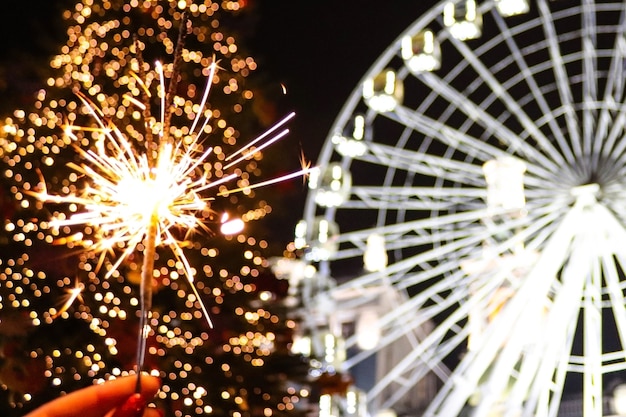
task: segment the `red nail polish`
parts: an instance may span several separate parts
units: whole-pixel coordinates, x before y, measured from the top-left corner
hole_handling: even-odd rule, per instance
[[[141,417],[146,406],[146,402],[140,393],[136,393],[127,399],[125,403],[116,409],[112,417]]]

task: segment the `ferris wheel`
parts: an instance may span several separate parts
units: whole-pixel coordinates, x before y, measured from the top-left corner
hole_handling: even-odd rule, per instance
[[[350,354],[333,356],[326,361],[349,372],[374,357],[380,373],[366,390],[370,415],[388,409],[425,416],[546,416],[569,415],[599,416],[621,413],[618,393],[626,376],[626,319],[624,270],[626,265],[626,110],[624,83],[626,75],[626,3],[622,1],[577,0],[447,0],[438,2],[412,24],[381,54],[345,103],[326,140],[318,160],[319,171],[311,177],[304,215],[296,230],[296,246],[302,249],[303,316],[308,331],[333,334]],[[326,341],[319,344],[319,358],[337,351]],[[418,392],[429,392],[428,400],[413,404]],[[567,403],[577,404],[578,414],[567,414]]]

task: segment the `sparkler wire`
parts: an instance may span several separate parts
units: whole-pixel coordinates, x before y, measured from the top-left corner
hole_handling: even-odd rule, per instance
[[[145,247],[143,253],[144,258],[143,260],[140,284],[140,316],[136,357],[136,368],[137,378],[135,392],[141,393],[141,372],[144,366],[147,345],[147,341],[150,331],[150,316],[152,308],[152,285],[158,226],[158,213],[153,213],[147,235],[145,241]]]
[[[136,358],[136,393],[141,393],[141,373],[144,367],[147,343],[150,331],[150,318],[152,307],[152,285],[157,237],[160,221],[156,207],[152,209],[148,230],[146,234],[143,255],[144,257],[142,267],[140,283],[140,317]],[[180,64],[189,22],[187,13],[183,12],[179,29],[179,34],[174,54],[173,71],[168,92],[164,88],[164,76],[162,66],[157,63],[157,70],[159,74],[162,89],[161,96],[161,119],[162,123],[159,147],[156,158],[148,156],[150,162],[160,163],[159,159],[169,140],[168,134],[171,121],[171,109],[178,82]],[[191,287],[195,288],[192,281],[192,274],[187,274]],[[154,177],[156,173],[150,172],[149,176]],[[200,299],[200,304],[204,307]]]
[[[174,104],[175,84],[179,77],[184,35],[189,30],[187,19],[183,20],[170,83],[167,91],[163,66],[158,62],[155,67],[160,83],[161,121],[158,135],[153,136],[150,127],[146,126],[146,153],[138,153],[131,142],[85,94],[79,92],[78,96],[98,127],[64,126],[67,136],[77,140],[76,130],[97,132],[99,136],[94,149],[84,149],[74,146],[83,163],[68,163],[68,167],[91,180],[82,193],[72,193],[62,196],[48,194],[43,177],[40,192],[25,191],[43,201],[81,205],[86,210],[50,222],[51,227],[89,225],[100,230],[90,240],[79,234],[73,239],[101,254],[96,271],[103,265],[105,254],[115,247],[125,248],[106,273],[106,278],[111,277],[130,256],[141,247],[142,259],[139,289],[139,323],[137,338],[135,369],[137,376],[135,390],[138,395],[141,391],[141,374],[145,366],[147,343],[151,330],[154,271],[157,246],[167,246],[182,270],[209,326],[213,327],[208,311],[194,283],[195,272],[185,255],[180,241],[173,233],[172,228],[183,228],[189,233],[198,228],[209,229],[197,214],[209,209],[208,202],[213,199],[309,174],[314,168],[304,167],[298,171],[258,183],[216,192],[213,196],[202,196],[202,192],[239,178],[241,173],[230,173],[214,180],[204,166],[214,149],[204,148],[199,140],[211,114],[201,123],[209,94],[218,66],[215,58],[208,68],[207,84],[190,130],[191,143],[176,142],[168,135]],[[291,113],[255,139],[226,158],[224,171],[257,154],[286,135],[289,129],[278,130],[296,114]],[[150,94],[147,86],[140,79],[143,103],[129,96],[124,96],[143,110],[146,120],[150,119]]]

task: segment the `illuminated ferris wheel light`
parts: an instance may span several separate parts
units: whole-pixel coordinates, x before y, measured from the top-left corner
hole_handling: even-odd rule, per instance
[[[478,9],[475,0],[466,0],[458,3],[451,1],[446,4],[443,13],[443,18],[444,24],[449,30],[451,35],[455,38],[463,41],[468,40],[475,39],[481,36],[482,32],[482,15]]]
[[[304,249],[306,253],[305,258],[310,261],[317,261],[328,260],[337,252],[339,245],[338,241],[339,229],[337,223],[331,220],[327,220],[322,217],[316,217],[310,225],[306,220],[301,220],[296,226],[294,243],[297,249]]]
[[[382,271],[387,266],[388,258],[385,246],[385,241],[384,236],[373,232],[367,239],[366,246],[363,257],[365,270],[372,272],[377,271]]]
[[[374,110],[381,112],[386,112],[394,110],[402,101],[404,94],[402,82],[397,77],[395,71],[388,69],[365,81],[363,85],[363,96],[367,104]]]
[[[401,50],[402,57],[405,61],[407,66],[412,72],[417,73],[423,71],[433,71],[441,68],[441,50],[440,45],[432,30],[424,30],[413,36],[408,35],[403,38]]]
[[[586,417],[625,413],[615,401],[625,396],[615,383],[626,381],[626,179],[626,41],[626,3],[621,0],[543,0],[529,1],[497,0],[440,0],[393,41],[365,75],[366,82],[356,87],[340,112],[320,155],[320,168],[341,161],[342,168],[352,173],[350,190],[341,204],[325,208],[315,200],[316,189],[309,193],[303,218],[311,225],[322,220],[335,223],[337,232],[325,259],[311,255],[326,242],[311,228],[307,233],[302,258],[316,267],[316,273],[334,284],[318,291],[311,281],[309,303],[319,312],[319,304],[334,299],[333,321],[342,321],[347,349],[357,352],[347,358],[343,369],[359,371],[375,356],[376,378],[366,395],[372,417],[394,408],[396,414],[427,417],[482,416],[530,416],[561,417],[563,408],[575,409]],[[376,304],[381,338],[371,351],[359,350],[355,312]],[[437,71],[411,68],[410,55],[432,51],[421,34],[428,29],[439,42],[444,61]],[[351,127],[355,115],[364,113],[368,139],[358,139]],[[397,295],[390,303],[375,295],[388,288]],[[364,145],[358,152],[349,152],[346,145],[353,139]],[[481,42],[462,42],[483,33]],[[417,400],[427,387],[430,396]]]
[[[327,207],[333,207],[341,205],[349,196],[351,185],[351,173],[343,168],[339,163],[334,163],[329,165],[321,170],[315,170],[310,173],[309,180],[309,188],[316,191],[316,201],[320,206]]]
[[[617,415],[620,416],[626,415],[626,384],[623,383],[616,386],[613,391],[612,411]]]
[[[483,170],[487,184],[487,206],[493,210],[503,209],[507,210],[516,209],[522,209],[525,205],[524,182],[524,174],[526,170],[526,166],[524,162],[516,158],[510,157],[490,160],[483,164]]]
[[[348,416],[361,417],[367,417],[368,415],[366,405],[367,405],[366,398],[366,393],[359,389],[353,386],[350,386],[346,394],[346,411]]]
[[[528,13],[530,9],[528,0],[494,0],[498,11],[502,16],[507,17]]]
[[[363,114],[356,114],[352,120],[352,126],[347,126],[348,135],[344,135],[340,133],[333,135],[332,142],[334,143],[338,153],[344,156],[355,157],[364,155],[366,148],[365,140],[371,138],[370,129]]]
[[[379,318],[377,312],[371,308],[367,308],[359,314],[356,324],[355,332],[357,337],[357,346],[362,349],[367,350],[374,349],[379,343],[381,336],[381,331],[379,323]]]

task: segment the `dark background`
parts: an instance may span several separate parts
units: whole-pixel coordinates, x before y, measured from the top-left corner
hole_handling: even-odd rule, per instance
[[[269,74],[277,84],[275,88],[279,89],[282,82],[287,88],[287,94],[279,105],[283,108],[292,107],[298,115],[293,131],[309,155],[316,155],[341,107],[366,72],[388,45],[429,7],[435,4],[435,0],[393,0],[389,1],[361,0],[341,1],[333,0],[311,1],[277,0],[255,0],[254,5],[259,17],[256,23],[255,37],[249,45],[259,65],[259,72]]]
[[[369,68],[399,34],[437,1],[433,0],[320,0],[316,1],[296,0],[248,0],[248,11],[245,16],[244,37],[237,41],[249,51],[258,64],[258,69],[251,77],[269,92],[268,98],[276,107],[276,118],[295,110],[297,117],[289,123],[291,133],[279,151],[286,153],[280,160],[287,170],[297,169],[301,150],[307,159],[314,163],[330,129],[342,106]],[[0,27],[0,94],[6,96],[0,102],[2,113],[32,102],[32,93],[41,87],[40,82],[49,74],[48,59],[66,41],[65,28],[61,15],[64,10],[75,6],[76,0],[24,0],[2,4],[3,23]],[[289,241],[293,235],[293,228],[302,215],[307,189],[299,179],[286,186],[276,187],[276,192],[287,196],[288,209],[277,210],[281,216],[270,216],[270,223],[280,224],[279,239]]]
[[[296,0],[252,0],[256,15],[254,37],[247,44],[260,67],[255,76],[268,77],[267,87],[281,93],[275,95],[279,114],[295,111],[297,116],[290,124],[291,132],[289,140],[297,142],[308,159],[315,162],[328,133],[345,102],[368,70],[391,43],[413,22],[438,1],[434,0],[349,0],[345,1],[333,0],[310,1]],[[307,190],[305,186],[295,191],[290,191],[291,212],[280,216],[290,239],[293,235],[293,227],[302,215]],[[281,84],[285,85],[287,94],[283,95]],[[297,155],[286,155],[287,158],[296,159]]]

